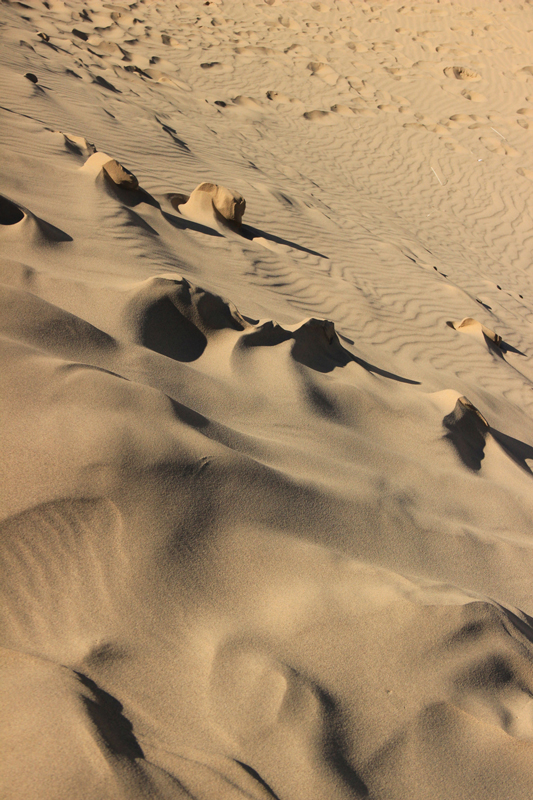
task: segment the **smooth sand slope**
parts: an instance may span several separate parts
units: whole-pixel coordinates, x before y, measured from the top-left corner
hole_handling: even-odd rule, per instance
[[[533,4],[512,0],[479,2],[308,2],[273,0],[118,3],[26,0],[0,4],[0,287],[1,503],[0,796],[6,800],[168,799],[227,800],[532,800],[533,785]]]

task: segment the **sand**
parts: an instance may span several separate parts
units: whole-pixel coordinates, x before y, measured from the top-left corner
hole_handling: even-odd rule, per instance
[[[0,289],[1,503],[0,796],[6,800],[194,799],[201,800],[531,800],[533,793],[533,276],[531,264],[533,180],[533,4],[516,0],[384,1],[215,0],[190,2],[26,0],[0,5]]]

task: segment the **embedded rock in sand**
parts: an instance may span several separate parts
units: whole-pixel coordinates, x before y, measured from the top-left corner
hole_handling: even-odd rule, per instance
[[[213,209],[224,219],[237,225],[241,224],[246,206],[246,201],[240,194],[235,191],[213,183],[205,182],[197,186],[186,203],[179,209],[187,216],[197,216],[198,213],[203,214]]]
[[[448,323],[450,327],[452,327],[456,330],[468,333],[482,333],[484,337],[499,346],[502,341],[502,336],[484,326],[478,321],[472,318],[465,318],[460,321],[453,321]]]
[[[87,159],[81,169],[81,171],[92,175],[96,180],[103,171],[104,176],[117,186],[124,189],[131,190],[136,190],[139,186],[137,178],[128,170],[124,166],[104,152],[96,151]]]
[[[137,178],[133,174],[117,161],[112,159],[103,165],[102,169],[111,180],[118,186],[124,189],[132,190],[136,190],[139,186]]]
[[[489,432],[489,426],[487,421],[481,413],[465,396],[460,396],[457,401],[454,410],[443,419],[443,426],[449,430],[445,436],[454,446],[463,463],[471,470],[479,471],[484,455],[486,437]]]

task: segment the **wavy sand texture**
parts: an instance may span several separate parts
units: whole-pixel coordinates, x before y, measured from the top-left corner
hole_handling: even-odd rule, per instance
[[[2,3],[0,14],[0,316],[1,486],[0,795],[9,800],[197,799],[202,800],[464,800],[530,800],[533,794],[533,287],[531,263],[533,59],[530,3],[464,2],[217,0],[191,2],[28,0]]]

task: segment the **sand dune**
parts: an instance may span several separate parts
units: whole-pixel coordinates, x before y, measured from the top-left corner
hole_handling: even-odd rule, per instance
[[[530,3],[464,2],[217,0],[187,2],[26,0],[2,3],[0,15],[0,342],[2,434],[0,709],[3,762],[0,796],[7,798],[158,798],[319,800],[529,800],[533,794],[533,288],[530,263],[533,87]]]

